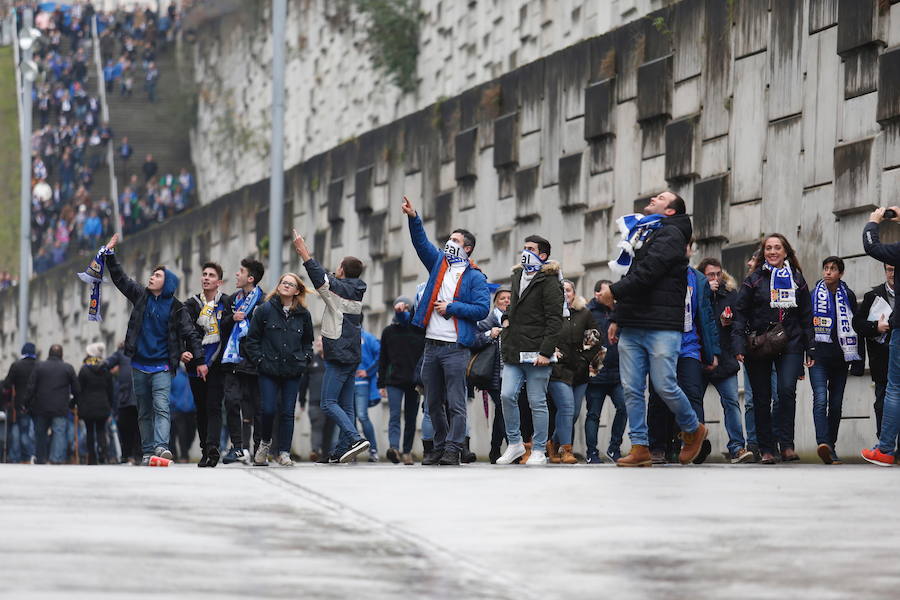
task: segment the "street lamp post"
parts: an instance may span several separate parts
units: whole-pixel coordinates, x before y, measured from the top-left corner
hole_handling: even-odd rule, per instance
[[[284,160],[284,94],[285,72],[285,36],[286,0],[274,0],[272,4],[273,44],[272,83],[273,87],[272,104],[270,203],[269,212],[269,268],[272,290],[278,284],[282,271],[283,209],[284,205],[283,190]]]

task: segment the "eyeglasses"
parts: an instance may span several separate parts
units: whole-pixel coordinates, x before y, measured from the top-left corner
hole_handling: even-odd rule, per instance
[[[298,286],[296,283],[286,280],[280,281],[280,285],[285,286],[289,288],[298,288]]]

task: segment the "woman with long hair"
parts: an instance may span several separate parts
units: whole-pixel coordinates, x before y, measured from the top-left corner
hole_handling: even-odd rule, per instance
[[[734,311],[733,349],[737,359],[747,367],[753,392],[755,426],[763,464],[775,464],[778,451],[785,462],[800,460],[794,449],[794,429],[797,381],[803,370],[805,352],[807,368],[814,366],[815,339],[812,323],[812,310],[810,292],[793,249],[783,234],[774,233],[763,238],[758,251],[760,258],[741,286]],[[773,365],[776,371],[778,402],[773,411],[771,377]]]
[[[291,273],[285,273],[274,290],[268,294],[264,303],[257,307],[243,345],[248,358],[257,367],[261,401],[261,442],[254,456],[254,465],[266,466],[272,445],[273,431],[276,412],[279,416],[276,462],[283,466],[293,466],[290,453],[294,427],[294,414],[301,378],[312,355],[312,346],[314,338],[311,316],[306,307],[306,297],[308,290],[298,275]]]
[[[78,399],[78,416],[85,423],[87,434],[88,464],[94,465],[106,463],[108,447],[106,425],[110,417],[114,398],[113,378],[104,364],[105,346],[101,343],[93,343],[86,346],[86,356],[78,375],[81,393]]]

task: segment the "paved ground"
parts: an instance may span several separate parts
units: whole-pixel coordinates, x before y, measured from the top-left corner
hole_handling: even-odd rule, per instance
[[[0,598],[442,598],[457,600],[549,598],[895,598],[900,594],[900,571],[894,560],[900,550],[900,470],[857,465],[827,467],[819,465],[667,467],[633,470],[602,466],[531,468],[476,465],[453,468],[402,467],[387,464],[323,466],[301,464],[292,469],[231,467],[201,470],[187,464],[168,468],[0,465]]]

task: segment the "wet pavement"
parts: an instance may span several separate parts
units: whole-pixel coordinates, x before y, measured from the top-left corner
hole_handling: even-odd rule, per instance
[[[457,468],[358,464],[325,466],[301,463],[292,469],[233,466],[199,470],[191,464],[167,468],[0,465],[0,598],[432,598],[461,600],[472,598],[838,598],[899,597],[900,571],[894,559],[900,550],[899,471],[862,465],[700,466],[626,470],[610,466],[494,467],[482,463]]]

